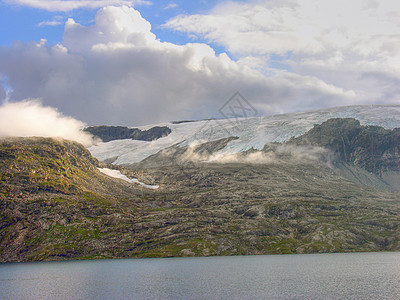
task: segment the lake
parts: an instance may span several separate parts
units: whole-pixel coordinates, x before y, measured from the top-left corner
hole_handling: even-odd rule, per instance
[[[105,260],[0,264],[0,299],[400,299],[400,253],[385,252],[377,253],[286,255],[186,258]]]

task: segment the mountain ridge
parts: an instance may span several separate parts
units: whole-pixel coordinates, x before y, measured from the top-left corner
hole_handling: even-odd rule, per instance
[[[89,148],[93,156],[102,161],[111,161],[117,165],[127,165],[139,162],[163,149],[176,145],[183,147],[200,142],[209,142],[234,136],[239,138],[223,150],[230,153],[242,152],[252,148],[260,150],[269,142],[285,142],[291,138],[304,134],[316,124],[320,124],[331,118],[354,118],[360,121],[362,125],[376,125],[388,129],[400,127],[400,105],[367,105],[365,106],[349,106],[289,114],[243,119],[214,119],[189,123],[175,124],[167,124],[171,131],[169,135],[152,142],[117,140],[107,143],[100,143]]]

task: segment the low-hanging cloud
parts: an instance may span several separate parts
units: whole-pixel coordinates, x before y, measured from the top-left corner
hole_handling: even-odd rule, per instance
[[[13,136],[22,137],[38,136],[45,137],[60,137],[81,143],[85,146],[91,146],[95,141],[91,135],[81,130],[85,125],[84,123],[71,117],[65,116],[52,107],[44,107],[38,99],[30,99],[21,102],[13,103],[7,103],[0,106],[0,136],[5,137]]]
[[[205,141],[194,141],[183,153],[177,152],[175,148],[164,152],[164,155],[175,157],[175,161],[181,164],[185,164],[186,162],[199,163],[219,163],[223,164],[228,163],[257,164],[277,164],[285,162],[304,163],[308,163],[318,161],[330,165],[334,158],[332,152],[326,148],[308,145],[278,144],[266,144],[263,150],[256,150],[252,149],[244,152],[232,152],[228,149],[223,149],[219,151],[203,151],[202,144]]]
[[[285,144],[276,144],[268,148],[261,151],[256,150],[252,151],[235,153],[228,153],[223,151],[215,153],[208,157],[208,162],[223,163],[234,163],[257,164],[274,164],[291,161],[291,162],[302,163],[316,161],[324,162],[330,164],[331,162],[331,152],[327,149],[321,147],[309,146],[300,146]]]

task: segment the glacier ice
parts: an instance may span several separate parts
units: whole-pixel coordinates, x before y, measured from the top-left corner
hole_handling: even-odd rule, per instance
[[[138,162],[163,149],[174,145],[187,146],[197,141],[204,142],[212,141],[236,135],[238,139],[230,142],[223,151],[229,153],[235,153],[252,149],[262,149],[267,142],[286,142],[292,137],[296,137],[305,133],[316,124],[320,124],[331,118],[354,118],[359,120],[362,125],[377,125],[389,129],[400,127],[400,105],[361,105],[359,106],[345,106],[312,111],[242,119],[219,119],[177,124],[161,124],[169,127],[172,131],[170,135],[151,142],[132,140],[117,140],[105,143],[100,143],[88,148],[92,155],[101,161],[112,160],[115,165],[127,165]]]

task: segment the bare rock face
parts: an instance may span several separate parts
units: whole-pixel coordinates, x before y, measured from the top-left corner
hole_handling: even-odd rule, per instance
[[[378,126],[361,126],[359,121],[354,119],[349,118],[347,119],[331,119],[319,125],[315,125],[313,129],[301,136],[290,140],[290,142],[299,145],[311,144],[310,145],[325,147],[331,150],[336,154],[336,158],[339,162],[350,163],[362,168],[369,172],[381,175],[389,171],[400,171],[400,128],[388,130]]]
[[[137,128],[131,128],[120,126],[94,126],[85,128],[84,131],[88,132],[95,136],[99,138],[104,142],[108,142],[113,140],[124,139],[128,139],[148,141],[156,140],[160,138],[168,135],[171,133],[171,129],[165,126],[161,127],[157,126],[147,130],[143,131]]]

